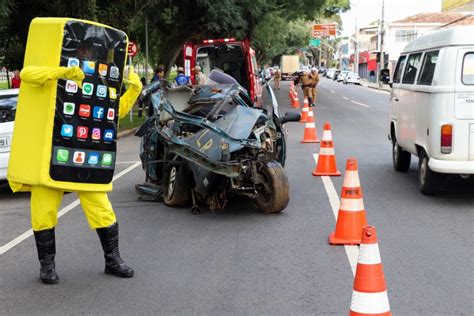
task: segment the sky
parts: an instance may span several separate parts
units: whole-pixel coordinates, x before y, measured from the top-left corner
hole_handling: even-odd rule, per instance
[[[379,19],[381,15],[382,0],[351,0],[351,8],[348,12],[341,14],[343,25],[343,36],[351,36],[355,32],[356,22],[359,28],[367,25],[373,21]],[[419,13],[432,12],[440,12],[442,0],[385,0],[385,21],[388,22],[399,20],[405,17]]]

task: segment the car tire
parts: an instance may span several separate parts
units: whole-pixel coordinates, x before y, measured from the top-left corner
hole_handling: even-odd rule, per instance
[[[281,164],[276,161],[263,161],[258,167],[258,173],[263,179],[263,184],[258,184],[256,187],[258,193],[254,201],[257,207],[262,211],[268,214],[273,214],[282,212],[285,209],[289,202],[289,184],[288,179]]]
[[[397,142],[395,138],[392,143],[392,157],[394,169],[399,172],[407,172],[410,166],[411,160],[411,154],[400,147]]]
[[[191,187],[189,179],[189,173],[186,169],[186,167],[184,164],[172,163],[165,167],[163,175],[163,196],[164,204],[170,206],[185,206],[188,202],[190,197],[190,193]]]
[[[418,180],[420,192],[424,195],[434,195],[438,193],[442,184],[443,179],[443,175],[439,173],[432,171],[429,167],[428,162],[429,164],[429,159],[427,155],[424,150],[421,150],[419,155],[418,174]]]

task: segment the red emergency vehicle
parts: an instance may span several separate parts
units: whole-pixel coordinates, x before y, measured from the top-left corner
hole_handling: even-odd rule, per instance
[[[248,38],[238,42],[235,38],[226,38],[222,39],[207,39],[198,44],[188,43],[184,45],[183,51],[185,75],[190,76],[194,84],[194,68],[197,64],[201,67],[201,71],[207,76],[212,69],[219,68],[237,80],[249,93],[256,106],[261,106],[262,102],[262,87],[258,75],[259,69],[256,61],[255,52],[251,47]]]

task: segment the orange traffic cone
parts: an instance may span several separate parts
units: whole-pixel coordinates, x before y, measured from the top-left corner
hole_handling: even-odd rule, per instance
[[[305,127],[303,141],[302,139],[301,143],[319,143],[320,141],[318,138],[317,133],[316,126],[315,128],[314,114],[312,109],[306,108],[307,110],[307,119]]]
[[[306,123],[308,119],[308,117],[309,107],[305,106],[303,106],[301,114],[301,117],[299,122],[304,123]]]
[[[364,226],[362,233],[362,242],[360,246],[358,260],[354,282],[353,291],[349,316],[362,316],[367,315],[387,316],[391,315],[383,269],[377,241],[376,230],[374,226]]]
[[[316,167],[312,173],[315,176],[339,176],[341,175],[339,170],[337,170],[334,148],[330,124],[327,121],[324,125],[323,138],[322,138],[320,150],[318,162]]]
[[[349,158],[347,161],[341,195],[341,199],[335,231],[330,234],[329,239],[329,243],[333,245],[357,245],[361,243],[361,232],[363,227],[367,225],[366,212],[364,207],[362,190],[359,178],[357,160],[354,158]]]
[[[300,107],[299,98],[298,100],[298,95],[296,94],[294,94],[292,100],[292,105],[291,103],[292,108],[298,108]]]

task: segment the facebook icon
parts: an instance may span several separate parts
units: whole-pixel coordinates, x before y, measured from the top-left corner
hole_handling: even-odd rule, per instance
[[[102,119],[104,116],[104,108],[99,106],[94,106],[93,111],[93,117],[96,119]]]

